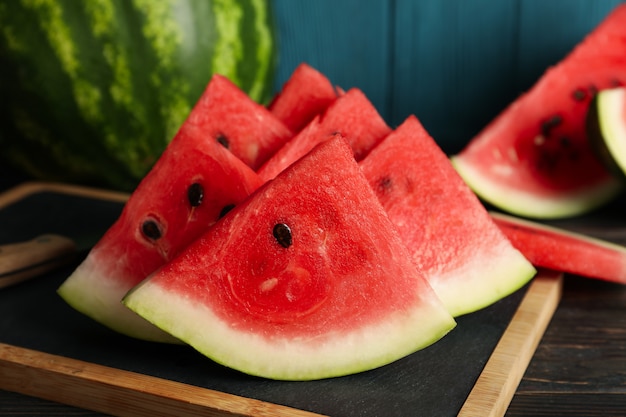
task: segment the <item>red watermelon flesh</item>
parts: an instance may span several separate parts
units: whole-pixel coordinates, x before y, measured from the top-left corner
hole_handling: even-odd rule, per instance
[[[600,56],[607,58],[611,57],[616,58],[623,58],[626,45],[626,31],[623,24],[626,20],[626,5],[622,4],[615,7],[613,11],[606,16],[604,20],[600,22],[588,37],[593,39],[588,39],[583,42],[593,42],[596,48],[576,46],[570,53],[570,59],[579,60],[594,59]]]
[[[326,76],[306,63],[301,63],[294,71],[289,79],[275,97],[268,107],[271,112],[289,128],[292,132],[296,133],[303,129],[315,116],[324,112],[337,98],[337,92]]]
[[[141,339],[169,342],[176,340],[137,316],[121,304],[122,297],[149,274],[172,258],[233,206],[239,203],[261,185],[261,181],[254,171],[215,141],[202,126],[185,123],[153,168],[137,187],[128,200],[119,218],[93,248],[85,260],[61,286],[57,292],[74,308],[101,323],[121,333]]]
[[[572,232],[503,214],[492,212],[492,218],[512,243],[518,249],[536,266],[557,270],[586,277],[595,278],[618,283],[626,284],[626,247],[609,242]]]
[[[544,218],[557,218],[581,214],[599,206],[611,199],[621,190],[620,184],[596,158],[589,143],[585,127],[585,118],[592,98],[597,91],[626,84],[626,5],[618,8],[593,32],[556,66],[547,70],[532,88],[510,105],[487,126],[452,160],[458,171],[477,194],[486,201],[506,211],[527,217]]]
[[[177,257],[130,292],[123,301],[128,307],[215,361],[246,373],[274,379],[303,380],[323,378],[353,373],[387,364],[438,340],[454,326],[454,321],[438,299],[426,279],[414,266],[406,249],[361,172],[345,139],[335,138],[323,143],[240,204]]]
[[[415,116],[410,116],[360,163],[362,170],[398,231],[418,267],[429,277],[432,286],[449,311],[455,316],[473,312],[490,304],[517,290],[532,278],[535,272],[532,266],[512,245],[492,221],[487,211],[453,168],[448,158],[423,127]]]
[[[318,144],[333,134],[339,133],[348,140],[357,161],[361,159],[392,130],[382,118],[376,109],[360,89],[352,88],[338,98],[323,114],[318,116],[296,136],[288,142],[268,161],[256,172],[265,180],[272,179],[280,172],[307,153]]]
[[[214,75],[204,93],[185,123],[199,126],[206,135],[221,144],[254,170],[258,169],[265,161],[293,137],[293,133],[265,107],[255,102],[232,82],[222,75]]]
[[[344,137],[339,131],[332,129],[326,129],[320,122],[320,117],[316,116],[309,124],[296,135],[295,140],[298,142],[289,143],[278,152],[265,164],[256,172],[264,181],[271,180],[283,170],[309,151],[317,145],[335,136]]]

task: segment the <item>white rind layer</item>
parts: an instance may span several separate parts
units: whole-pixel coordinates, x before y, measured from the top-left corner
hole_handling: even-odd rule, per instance
[[[215,314],[210,307],[193,302],[178,293],[164,290],[157,282],[149,279],[130,292],[124,300],[125,305],[218,363],[251,375],[280,380],[311,380],[345,375],[372,369],[390,363],[429,345],[438,340],[451,330],[456,324],[450,315],[438,304],[427,304],[416,305],[409,311],[390,311],[388,316],[373,324],[367,324],[351,331],[331,331],[326,335],[310,339],[298,338],[289,339],[280,335],[261,335],[235,329]]]
[[[539,195],[510,187],[508,184],[495,181],[491,178],[483,174],[481,170],[466,162],[461,154],[451,157],[452,164],[467,184],[482,200],[510,213],[525,217],[541,219],[554,219],[575,216],[601,206],[614,198],[623,188],[621,183],[615,179],[594,187],[565,195],[560,193],[553,197],[549,195]]]
[[[161,330],[133,312],[123,305],[121,301],[129,288],[120,281],[114,280],[109,276],[105,276],[106,271],[100,271],[93,267],[98,263],[94,261],[94,254],[90,253],[86,259],[82,262],[72,274],[57,290],[58,294],[73,308],[117,332],[136,338],[151,341],[167,343],[182,343]]]
[[[488,306],[521,288],[535,276],[536,270],[526,258],[504,238],[497,246],[481,246],[467,249],[473,251],[472,256],[467,256],[468,262],[464,263],[461,268],[448,271],[445,275],[431,277],[429,281],[437,295],[451,314],[455,317],[473,312]],[[457,285],[450,284],[458,281]]]
[[[606,146],[615,162],[625,175],[626,173],[626,120],[623,118],[626,114],[624,107],[626,104],[626,91],[622,88],[603,90],[598,96],[598,120],[601,132]]]

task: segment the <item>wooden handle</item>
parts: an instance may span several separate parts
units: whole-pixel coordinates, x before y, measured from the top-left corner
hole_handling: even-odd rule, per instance
[[[0,246],[0,289],[42,274],[53,269],[63,265],[74,259],[76,252],[76,248],[75,244],[71,239],[58,235],[49,234],[39,236],[29,241],[4,245]]]

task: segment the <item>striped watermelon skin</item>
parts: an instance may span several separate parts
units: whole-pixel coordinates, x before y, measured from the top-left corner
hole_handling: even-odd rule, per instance
[[[0,126],[0,145],[4,159],[37,178],[94,184],[124,190],[132,190],[153,164],[182,124],[214,73],[225,75],[257,102],[264,103],[270,98],[276,59],[276,49],[270,0],[83,0],[16,0],[0,3]]]

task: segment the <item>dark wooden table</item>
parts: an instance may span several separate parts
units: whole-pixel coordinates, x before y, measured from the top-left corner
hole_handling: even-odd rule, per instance
[[[574,276],[566,275],[561,302],[521,382],[506,414],[507,417],[526,416],[603,416],[626,416],[626,286]],[[0,390],[0,416],[97,416],[102,414]],[[0,182],[0,191],[12,186],[19,178],[5,179]],[[626,244],[626,227],[624,234],[616,233],[611,234],[611,240]],[[616,207],[621,218],[625,204]]]
[[[506,415],[507,417],[522,416],[626,416],[626,287],[572,276],[565,276],[562,300],[529,366]]]

